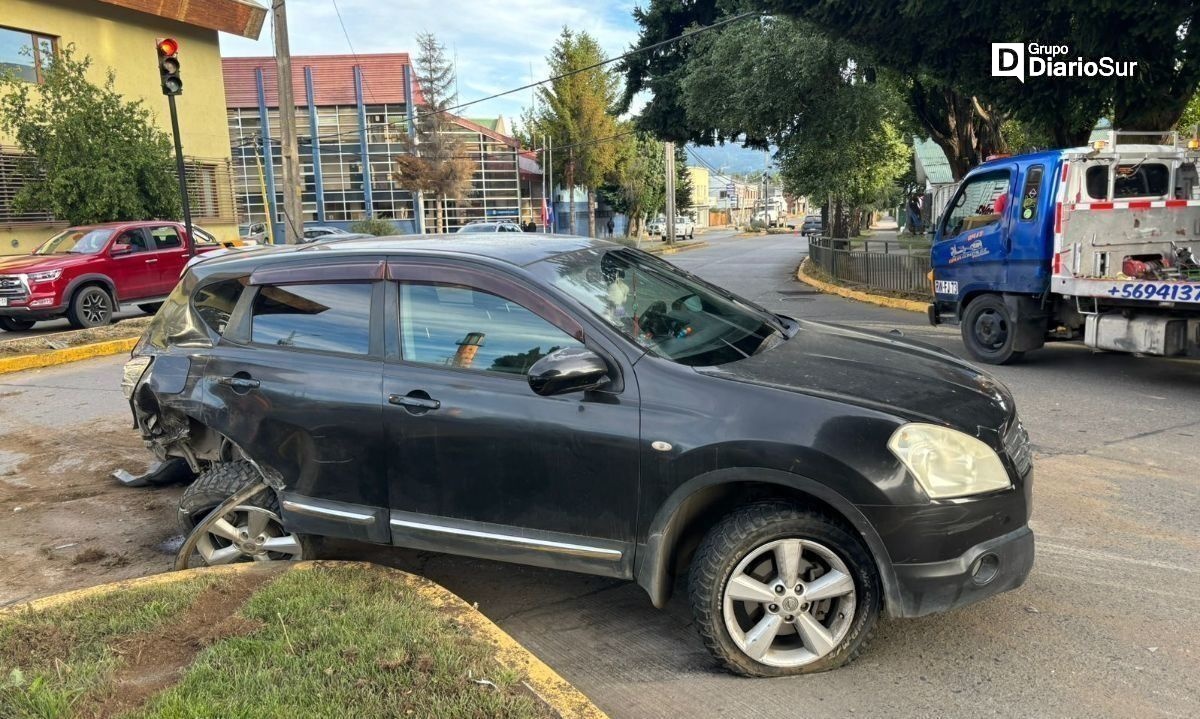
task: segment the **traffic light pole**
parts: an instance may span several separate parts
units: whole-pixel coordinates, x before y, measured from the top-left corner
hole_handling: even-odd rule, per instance
[[[177,169],[184,221],[190,258],[195,256],[195,244],[189,198],[187,190],[187,185],[185,165],[182,150],[175,95],[168,95],[169,108],[173,135]]]

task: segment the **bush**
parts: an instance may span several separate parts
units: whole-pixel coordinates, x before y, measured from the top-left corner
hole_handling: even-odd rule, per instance
[[[353,223],[351,226],[351,232],[380,236],[393,235],[398,234],[398,230],[392,221],[383,219],[371,218]]]

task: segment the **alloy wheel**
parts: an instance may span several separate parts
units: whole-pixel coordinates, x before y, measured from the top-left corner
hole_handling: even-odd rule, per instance
[[[206,564],[212,566],[244,561],[298,560],[304,559],[302,545],[296,536],[285,531],[279,518],[275,513],[261,507],[242,505],[236,507],[223,517],[209,524],[204,534],[197,541],[196,548]]]
[[[817,542],[796,538],[787,538],[767,543],[750,552],[734,569],[725,585],[722,608],[726,628],[738,649],[755,661],[772,667],[794,668],[814,662],[829,654],[842,642],[850,628],[855,614],[856,591],[853,577],[846,565],[832,550]]]
[[[81,313],[88,325],[97,326],[107,323],[111,314],[111,308],[106,294],[101,291],[89,292],[83,299],[81,305]]]

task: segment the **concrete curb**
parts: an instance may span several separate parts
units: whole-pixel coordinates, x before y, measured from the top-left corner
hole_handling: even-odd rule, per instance
[[[682,246],[669,246],[658,248],[648,249],[642,250],[651,254],[662,255],[669,255],[701,248],[709,246],[709,243],[705,241],[694,241]]]
[[[888,308],[925,314],[929,303],[877,295],[832,284],[815,278],[807,273],[806,268],[810,266],[811,258],[806,257],[797,270],[797,279],[812,286],[821,292],[836,295],[866,303]]]
[[[451,610],[456,621],[493,647],[497,661],[507,668],[522,672],[528,677],[526,687],[563,719],[607,719],[607,715],[597,707],[582,693],[471,605],[445,588],[423,577],[365,562],[310,561],[293,563],[273,562],[236,564],[216,567],[206,567],[169,572],[70,591],[0,608],[0,621],[6,615],[28,611],[40,611],[128,589],[169,584],[194,578],[201,575],[230,576],[245,574],[311,570],[323,566],[355,566],[382,572],[406,585],[439,610]]]
[[[139,339],[140,336],[80,345],[42,353],[21,355],[9,357],[0,357],[0,374],[8,373],[63,364],[97,357],[113,355],[128,352],[135,346]]]

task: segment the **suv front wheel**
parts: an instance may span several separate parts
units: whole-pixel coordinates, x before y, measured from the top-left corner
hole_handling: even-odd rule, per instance
[[[67,318],[71,326],[77,329],[91,328],[109,324],[112,318],[113,310],[113,299],[106,290],[99,286],[92,285],[80,289],[72,299],[67,314]]]
[[[880,610],[880,584],[876,567],[862,542],[849,529],[825,516],[784,502],[770,501],[743,506],[724,518],[710,531],[698,549],[690,570],[690,595],[697,626],[709,651],[731,671],[748,676],[774,677],[813,673],[835,668],[852,660],[865,648],[873,632]]]

